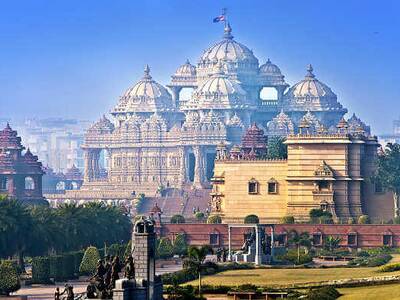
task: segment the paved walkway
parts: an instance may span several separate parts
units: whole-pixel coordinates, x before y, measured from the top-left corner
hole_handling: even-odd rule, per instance
[[[30,300],[41,299],[39,300],[48,299],[54,299],[55,288],[59,287],[61,292],[62,290],[63,292],[66,282],[58,282],[54,285],[43,285],[35,284],[31,286],[21,288],[20,290],[15,293],[15,295],[21,295],[28,296],[28,299]],[[85,292],[88,284],[88,277],[82,277],[78,280],[71,280],[67,282],[74,287],[74,293],[77,294]],[[177,265],[166,265],[163,267],[156,270],[157,275],[174,272],[180,270],[182,267],[181,263]]]

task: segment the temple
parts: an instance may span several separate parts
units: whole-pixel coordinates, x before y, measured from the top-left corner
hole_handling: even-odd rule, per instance
[[[23,154],[22,152],[25,148],[21,143],[21,139],[8,123],[5,128],[0,131],[0,195],[5,195],[9,197],[20,201],[27,204],[47,204],[42,195],[42,174],[43,176],[42,164],[38,161],[38,157],[32,154],[28,148]]]
[[[242,135],[254,123],[269,136],[294,134],[300,131],[305,119],[308,123],[307,133],[321,130],[336,131],[336,125],[347,111],[337,100],[337,96],[327,85],[318,80],[311,65],[308,66],[304,79],[290,87],[280,69],[268,59],[264,64],[260,64],[252,50],[234,39],[231,26],[227,22],[222,38],[205,50],[197,61],[197,65],[192,65],[188,60],[171,75],[171,82],[165,87],[153,79],[149,66],[145,67],[143,77],[125,91],[111,112],[112,119],[104,115],[87,130],[82,148],[84,152],[84,181],[79,191],[72,190],[65,192],[64,199],[128,199],[140,193],[153,196],[159,189],[209,188],[213,174],[216,149],[221,142],[229,146],[240,144]],[[258,147],[266,141],[259,140],[255,146],[249,148],[249,155],[265,150]],[[185,90],[191,90],[190,97],[181,96]]]

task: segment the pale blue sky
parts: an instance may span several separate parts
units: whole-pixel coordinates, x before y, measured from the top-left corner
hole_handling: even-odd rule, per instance
[[[220,13],[222,7],[227,7],[235,39],[251,48],[262,64],[268,57],[280,67],[288,82],[292,84],[303,78],[307,64],[312,63],[317,77],[332,88],[342,104],[371,125],[375,133],[391,131],[392,120],[400,116],[400,92],[398,86],[400,78],[400,63],[398,58],[400,51],[400,1],[325,0],[203,1],[165,0],[161,1],[43,0],[1,0],[0,5],[0,117],[35,117],[60,116],[93,119],[108,111],[116,104],[119,95],[142,76],[143,66],[147,63],[151,66],[153,77],[165,85],[176,68],[188,58],[195,63],[202,51],[220,38],[223,30],[221,24],[212,24],[212,18]]]

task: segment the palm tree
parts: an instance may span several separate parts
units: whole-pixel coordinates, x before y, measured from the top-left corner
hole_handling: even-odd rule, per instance
[[[211,253],[212,251],[211,247],[207,245],[200,247],[189,246],[187,253],[187,257],[184,262],[184,267],[191,270],[198,275],[199,292],[199,296],[201,296],[201,272],[204,268],[204,264],[207,254]]]
[[[333,251],[340,246],[340,242],[343,240],[339,237],[329,236],[327,236],[325,240],[325,247],[327,250],[332,252]]]
[[[302,246],[307,248],[307,249],[311,247],[312,244],[311,239],[311,238],[308,232],[302,232],[300,235],[297,231],[293,230],[292,230],[289,235],[289,238],[288,243],[296,246],[297,250],[297,261],[299,264],[300,260],[300,249]]]

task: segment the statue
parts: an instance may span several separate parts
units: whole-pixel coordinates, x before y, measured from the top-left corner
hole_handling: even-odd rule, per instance
[[[126,259],[125,270],[125,278],[130,279],[134,279],[135,277],[135,268],[133,258],[134,257],[130,256]]]
[[[66,294],[67,295],[65,299],[68,300],[74,300],[74,297],[73,286],[66,284],[65,285],[64,291],[60,294],[58,295],[60,295]]]
[[[103,282],[103,278],[106,273],[106,269],[103,264],[103,260],[101,259],[99,259],[97,263],[96,272],[94,276],[90,279],[95,279]]]
[[[59,287],[57,287],[54,295],[54,299],[56,300],[60,300],[60,292]]]
[[[121,272],[121,266],[120,261],[118,256],[115,256],[112,263],[111,270],[111,280],[110,287],[113,288],[115,287],[115,283],[119,278],[119,272]]]

